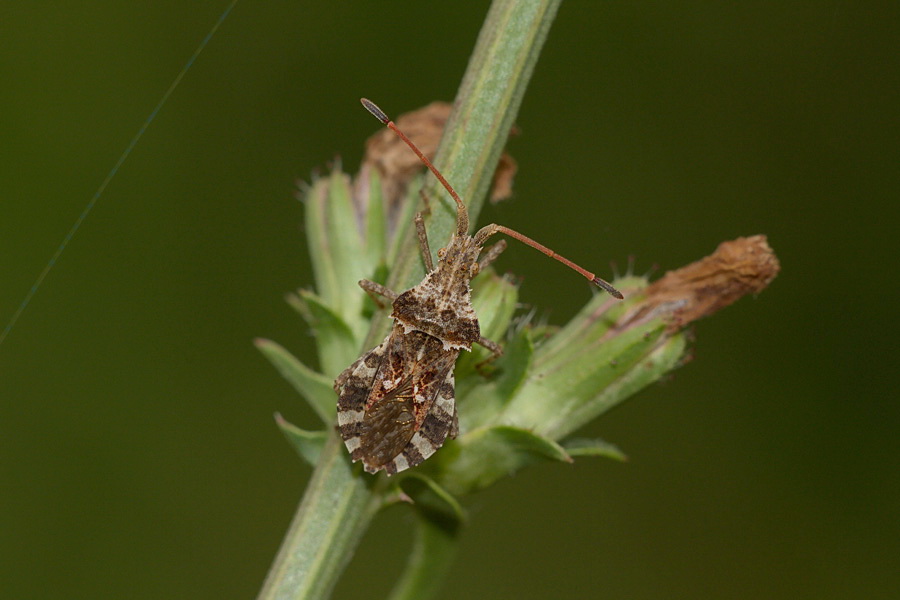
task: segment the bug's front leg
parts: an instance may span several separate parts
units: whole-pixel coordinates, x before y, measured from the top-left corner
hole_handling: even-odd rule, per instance
[[[364,290],[365,290],[379,308],[381,309],[385,308],[385,305],[380,298],[386,298],[392,303],[399,295],[399,294],[382,285],[367,279],[363,279],[358,282],[358,285]]]
[[[427,272],[429,273],[434,270],[433,261],[427,236],[427,232],[424,223],[422,212],[417,212],[414,220],[420,249]]]

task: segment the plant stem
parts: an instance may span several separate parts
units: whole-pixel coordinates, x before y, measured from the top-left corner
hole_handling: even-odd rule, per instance
[[[351,468],[342,444],[336,435],[332,435],[324,447],[315,471],[274,563],[258,596],[259,600],[316,599],[327,598],[379,505],[379,498],[371,490],[372,477],[362,477]]]

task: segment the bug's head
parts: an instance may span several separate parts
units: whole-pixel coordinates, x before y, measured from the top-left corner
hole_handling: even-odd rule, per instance
[[[444,248],[439,249],[437,254],[438,258],[437,270],[445,272],[452,271],[470,279],[478,274],[478,260],[481,248],[472,238],[465,234],[456,233]]]

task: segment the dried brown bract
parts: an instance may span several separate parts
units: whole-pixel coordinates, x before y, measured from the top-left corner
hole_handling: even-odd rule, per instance
[[[757,294],[767,287],[780,272],[780,264],[765,235],[756,235],[722,242],[714,253],[695,262],[670,272],[647,287],[644,293],[647,299],[640,304],[638,312],[629,319],[630,324],[649,315],[664,312],[672,314],[672,329],[679,329],[696,320],[714,313],[728,306],[747,294]]]

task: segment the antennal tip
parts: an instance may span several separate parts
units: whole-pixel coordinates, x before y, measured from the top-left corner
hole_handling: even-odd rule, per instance
[[[371,101],[366,98],[361,98],[360,100],[363,106],[374,116],[380,121],[387,126],[390,120],[384,112],[376,105]]]
[[[624,299],[624,295],[606,281],[598,277],[594,277],[591,282],[593,283],[607,292],[615,298],[620,300]]]

